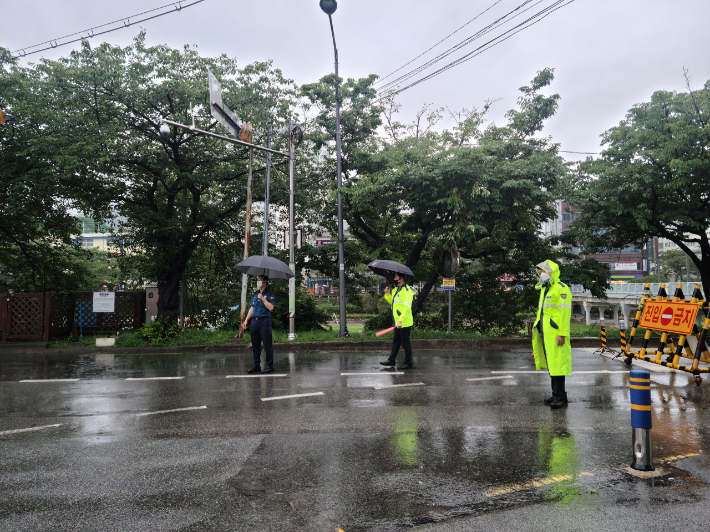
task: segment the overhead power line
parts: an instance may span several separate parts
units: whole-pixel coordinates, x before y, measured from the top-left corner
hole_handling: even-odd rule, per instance
[[[472,35],[466,38],[429,60],[395,79],[389,81],[379,88],[381,90],[396,85],[424,70],[460,49],[464,47],[482,36],[507,22],[508,17],[520,10],[534,0],[524,0],[522,4],[505,14]],[[538,0],[534,5],[522,11],[523,12],[546,0]],[[510,19],[517,17],[519,13]]]
[[[76,42],[81,41],[121,29],[172,13],[181,11],[183,9],[205,1],[206,0],[193,0],[192,2],[186,3],[180,1],[169,4],[111,22],[107,23],[61,37],[30,46],[18,49],[12,52],[17,57],[22,57]],[[136,20],[134,19],[150,13],[154,13],[158,10],[163,12]],[[101,31],[95,31],[105,27],[120,24],[119,26]],[[72,39],[71,38],[80,35],[82,36]],[[66,39],[71,39],[63,42]]]
[[[510,38],[514,35],[530,27],[539,22],[548,16],[553,12],[567,5],[571,4],[575,0],[568,0],[565,4],[565,0],[557,0],[553,4],[538,12],[519,24],[497,36],[470,52],[439,69],[401,88],[397,88],[389,93],[391,95],[396,95],[406,90],[438,75],[475,57]]]
[[[403,65],[389,74],[379,79],[378,83],[382,82],[387,78],[404,68],[424,55],[456,33],[477,19],[491,9],[503,0],[497,0],[496,2],[480,13],[472,19],[467,22],[432,46],[416,57]]]

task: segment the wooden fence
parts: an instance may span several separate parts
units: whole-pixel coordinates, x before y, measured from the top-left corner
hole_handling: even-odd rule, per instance
[[[77,337],[80,332],[84,334],[104,334],[122,331],[133,331],[139,328],[144,320],[145,294],[141,292],[116,292],[115,313],[92,313],[93,299],[93,292],[47,293],[8,293],[0,294],[0,328],[3,343],[12,340],[25,340],[48,341],[52,338],[64,338],[70,335]]]

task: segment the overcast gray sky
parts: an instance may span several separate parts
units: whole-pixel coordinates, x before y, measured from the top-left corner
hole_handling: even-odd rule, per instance
[[[683,65],[691,71],[693,89],[700,88],[710,77],[710,2],[705,0],[575,0],[537,24],[467,62],[400,94],[402,106],[401,121],[409,121],[424,102],[454,108],[481,106],[487,98],[499,98],[490,117],[500,123],[506,110],[515,106],[519,87],[526,84],[540,68],[553,67],[556,78],[550,90],[561,94],[560,109],[545,130],[566,151],[599,152],[599,134],[619,122],[633,104],[648,100],[655,89],[684,91]],[[269,59],[298,84],[310,83],[333,70],[333,55],[327,16],[320,11],[317,0],[275,0],[271,1],[207,0],[190,8],[142,23],[149,44],[165,43],[174,47],[194,43],[202,55],[226,54],[237,58],[241,65]],[[424,61],[481,29],[525,0],[341,0],[333,17],[340,56],[340,74],[344,77],[360,77],[373,73],[386,76],[492,5],[490,10],[423,57]],[[0,45],[13,51],[167,4],[171,0],[124,0],[117,2],[89,0],[1,0],[2,26]],[[94,45],[104,41],[126,46],[138,32],[140,26],[133,26],[90,40]],[[78,43],[27,56],[23,61],[36,61],[39,57],[56,58],[69,53]],[[485,42],[477,41],[447,59],[455,59]],[[529,14],[555,1],[543,0]],[[496,36],[515,23],[487,36]],[[573,154],[564,154],[569,159],[584,158]]]

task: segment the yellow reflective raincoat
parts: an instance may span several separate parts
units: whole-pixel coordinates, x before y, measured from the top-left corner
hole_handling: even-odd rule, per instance
[[[570,328],[572,305],[572,295],[569,287],[559,280],[559,267],[555,262],[548,260],[536,266],[538,270],[543,270],[551,277],[544,287],[539,282],[535,288],[541,291],[537,315],[533,330],[533,351],[537,370],[548,369],[550,376],[572,375],[572,368],[570,334]],[[565,343],[561,346],[557,346],[557,336],[565,337]]]
[[[388,294],[383,296],[392,307],[392,311],[395,327],[400,320],[402,323],[402,327],[409,327],[413,325],[412,306],[413,299],[416,294],[415,290],[406,284],[401,287],[397,286]]]

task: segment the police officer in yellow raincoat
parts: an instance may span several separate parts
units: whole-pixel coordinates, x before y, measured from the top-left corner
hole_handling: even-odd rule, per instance
[[[406,284],[406,275],[399,273],[394,273],[394,280],[396,285],[393,294],[387,286],[385,289],[385,299],[392,307],[394,331],[393,346],[389,358],[380,364],[386,366],[395,366],[396,357],[399,351],[400,346],[404,347],[405,355],[405,362],[396,370],[413,369],[412,352],[410,338],[410,332],[413,325],[412,304],[414,297],[416,293],[414,289]]]
[[[537,265],[536,270],[540,282],[536,285],[536,289],[541,290],[536,320],[533,329],[533,353],[537,370],[547,369],[551,377],[552,397],[545,399],[544,403],[555,409],[563,407],[568,403],[565,388],[565,376],[572,373],[570,330],[572,303],[572,295],[568,286],[560,281],[559,274],[559,266],[550,259]]]

